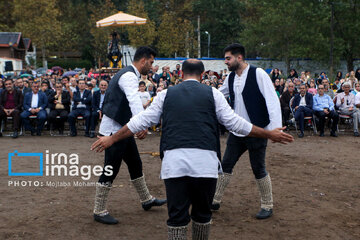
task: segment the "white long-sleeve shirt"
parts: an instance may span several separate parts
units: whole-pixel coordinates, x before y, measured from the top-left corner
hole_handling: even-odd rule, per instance
[[[120,89],[124,92],[129,103],[130,108],[133,116],[144,110],[138,90],[140,76],[141,76],[139,72],[135,66],[131,65],[134,69],[136,74],[132,72],[128,72],[124,74],[119,78],[118,83]],[[119,123],[112,119],[104,115],[101,122],[99,129],[99,133],[105,136],[108,136],[117,132],[122,127]]]
[[[162,179],[175,178],[184,176],[197,177],[217,178],[218,174],[218,166],[219,160],[215,151],[192,148],[177,148],[179,149],[168,150],[164,152],[164,156],[162,161],[161,176]],[[212,87],[215,105],[216,115],[219,122],[221,124],[231,131],[246,135],[250,133],[252,128],[252,124],[236,114],[230,107],[222,93],[216,89]],[[162,114],[164,101],[168,90],[162,90],[154,99],[151,105],[144,111],[137,115],[132,117],[130,121],[127,125],[132,133],[136,133],[158,123]],[[185,80],[188,81],[197,81],[195,80]]]
[[[256,68],[256,77],[259,89],[265,99],[267,108],[269,115],[270,123],[263,129],[271,130],[282,127],[282,117],[280,104],[279,99],[275,91],[271,80],[267,73],[261,68]],[[245,86],[246,80],[250,66],[249,63],[240,76],[235,73],[234,83],[233,85],[235,97],[234,108],[235,113],[242,117],[246,120],[250,122],[251,121],[248,115],[242,95],[243,90]],[[229,74],[225,80],[223,86],[219,89],[227,98],[229,95],[229,83],[228,85]],[[231,132],[235,135],[240,137],[244,137],[244,135]]]

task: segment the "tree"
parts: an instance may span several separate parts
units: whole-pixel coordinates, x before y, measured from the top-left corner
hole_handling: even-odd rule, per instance
[[[152,45],[156,36],[156,34],[155,23],[149,19],[148,15],[144,8],[144,4],[142,0],[130,0],[128,7],[128,13],[142,18],[146,18],[147,20],[146,24],[142,25],[128,26],[126,28],[130,42],[130,45],[137,47],[147,45]]]
[[[23,33],[23,36],[31,38],[34,43],[41,48],[42,55],[43,61],[43,65],[45,65],[46,57],[46,49],[55,45],[59,39],[61,30],[60,23],[58,19],[60,11],[57,7],[57,0],[29,0],[25,1],[19,0],[14,0],[14,13],[13,15],[16,23],[15,30]]]
[[[3,13],[0,16],[0,31],[4,32],[11,31],[11,30],[15,25],[15,23],[12,15],[13,13],[14,4],[13,1],[0,1],[0,9],[4,9],[4,11],[0,11]]]
[[[96,22],[104,18],[114,14],[118,11],[115,6],[110,0],[101,0],[96,4],[91,4],[89,7],[91,11],[90,20],[90,32],[92,36],[92,45],[93,49],[92,53],[95,58],[98,59],[98,64],[100,68],[101,62],[105,61],[107,53],[107,44],[109,40],[109,36],[111,32],[115,30],[115,29],[111,27],[99,28],[96,27]]]

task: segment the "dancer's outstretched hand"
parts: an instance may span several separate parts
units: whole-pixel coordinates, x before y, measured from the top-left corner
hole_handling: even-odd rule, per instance
[[[101,152],[108,148],[114,144],[114,141],[112,137],[110,136],[98,136],[98,140],[93,143],[91,147],[91,149],[92,151]]]
[[[272,140],[274,142],[278,142],[284,144],[290,143],[294,141],[294,137],[286,133],[285,133],[281,131],[286,129],[286,127],[281,127],[283,128],[277,128],[273,130],[270,131],[269,136],[270,134],[269,139]]]

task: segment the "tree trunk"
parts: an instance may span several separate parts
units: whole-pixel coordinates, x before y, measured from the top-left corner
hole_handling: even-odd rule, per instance
[[[283,74],[285,77],[285,79],[288,75],[290,70],[290,65],[291,61],[289,57],[287,56],[289,55],[285,55],[285,59],[286,69],[287,67],[286,72],[283,72]]]
[[[42,43],[42,48],[41,46],[42,52],[42,57],[43,67],[47,69],[48,68],[46,58],[46,50],[45,45],[46,44]]]
[[[346,55],[347,69],[349,73],[351,71],[354,70],[354,60],[353,56],[351,52],[348,52]]]

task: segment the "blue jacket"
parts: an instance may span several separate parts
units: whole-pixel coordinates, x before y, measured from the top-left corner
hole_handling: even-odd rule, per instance
[[[313,107],[313,98],[312,94],[311,94],[307,92],[306,91],[305,97],[306,107],[310,109],[314,108]],[[293,102],[291,107],[292,107],[293,110],[296,106],[299,106],[301,99],[300,93],[299,93],[295,95],[294,98]]]
[[[86,105],[86,109],[90,111],[91,109],[92,96],[91,91],[85,89],[84,92],[82,99],[81,97],[80,90],[77,91],[73,93],[73,102],[74,102],[73,106],[73,110],[78,108],[77,107],[77,106],[80,102]]]
[[[101,96],[101,92],[99,89],[97,92],[96,90],[93,94],[92,99],[92,111],[96,112],[100,110],[101,110],[100,107]]]
[[[42,110],[45,110],[46,106],[47,108],[48,101],[47,96],[41,91],[39,91],[38,94],[38,109],[40,106]],[[24,110],[27,111],[31,108],[31,105],[33,93],[31,90],[31,92],[27,92],[24,97],[24,101],[23,106],[24,106]]]

